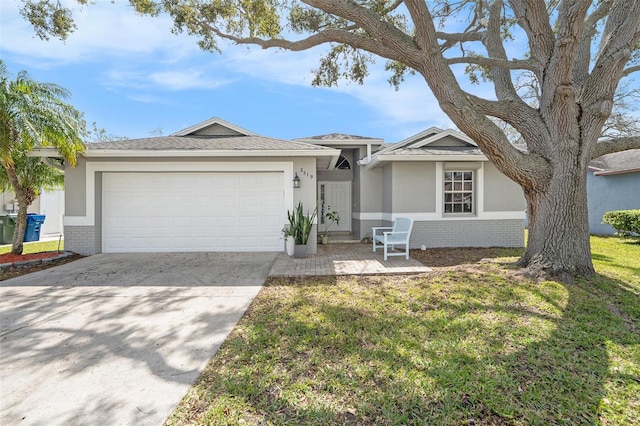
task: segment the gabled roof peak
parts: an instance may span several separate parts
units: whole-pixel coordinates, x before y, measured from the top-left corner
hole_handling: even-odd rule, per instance
[[[186,128],[172,134],[169,136],[257,136],[257,134],[218,117],[213,117],[209,119]]]

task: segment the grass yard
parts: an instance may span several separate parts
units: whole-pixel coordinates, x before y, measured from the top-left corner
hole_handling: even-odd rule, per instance
[[[640,245],[613,238],[592,238],[593,258],[599,275],[572,285],[534,281],[517,276],[507,264],[516,257],[495,257],[436,268],[435,272],[422,276],[324,278],[270,281],[166,423],[170,425],[192,424],[355,425],[542,425],[565,424],[640,425]],[[494,256],[517,256],[519,251],[496,251]]]
[[[45,241],[25,242],[23,245],[23,254],[37,253],[41,252],[54,251],[58,251],[59,241],[57,240],[53,241]],[[11,250],[11,244],[7,245],[0,246],[0,254],[9,253]],[[59,249],[64,251],[64,240],[61,240]]]

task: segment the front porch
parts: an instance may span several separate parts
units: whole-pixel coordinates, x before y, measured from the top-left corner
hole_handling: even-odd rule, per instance
[[[384,262],[382,249],[374,253],[371,244],[366,244],[353,240],[349,242],[336,240],[337,237],[332,237],[331,244],[319,245],[317,254],[312,254],[303,259],[296,259],[283,253],[279,254],[270,271],[269,276],[280,277],[288,277],[350,275],[414,274],[430,272],[431,268],[425,266],[420,262],[412,258],[406,260],[402,257],[393,257]]]

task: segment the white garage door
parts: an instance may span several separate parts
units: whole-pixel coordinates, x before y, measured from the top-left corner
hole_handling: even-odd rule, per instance
[[[182,251],[280,251],[283,247],[281,232],[285,219],[283,172],[232,173],[217,172],[213,173],[103,173],[102,202],[103,252],[159,252]]]

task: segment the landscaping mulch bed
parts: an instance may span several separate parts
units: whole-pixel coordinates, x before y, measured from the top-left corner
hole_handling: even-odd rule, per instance
[[[433,248],[424,250],[414,249],[410,250],[410,256],[427,266],[435,268],[456,266],[460,265],[476,263],[484,259],[490,259],[506,257],[518,257],[523,254],[524,248],[502,248],[493,247],[489,248]]]
[[[32,265],[12,266],[8,268],[0,270],[0,281],[2,281],[34,272],[47,269],[56,266],[68,263],[84,257],[84,256],[77,254],[73,254],[57,260],[54,260],[45,264],[41,263]],[[29,260],[48,259],[58,256],[62,253],[59,252],[41,252],[22,255],[4,254],[0,255],[0,264],[20,262]]]
[[[0,255],[0,264],[20,262],[31,260],[46,259],[58,256],[62,252],[45,252],[25,254],[18,255],[10,253]]]

